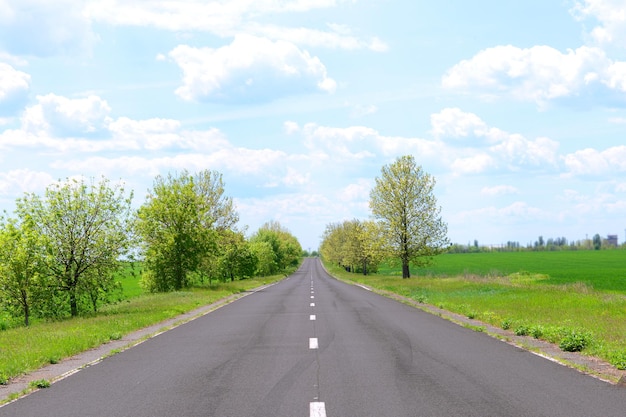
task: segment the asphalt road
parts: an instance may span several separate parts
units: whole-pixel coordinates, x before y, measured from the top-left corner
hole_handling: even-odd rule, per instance
[[[318,260],[307,259],[300,270],[289,278],[87,368],[44,389],[0,408],[0,416],[218,416],[223,417],[266,416],[392,417],[397,416],[540,416],[559,417],[626,416],[626,389],[611,385],[497,340],[357,287],[346,285],[327,276]]]

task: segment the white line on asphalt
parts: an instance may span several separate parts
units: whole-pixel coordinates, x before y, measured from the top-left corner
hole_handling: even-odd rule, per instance
[[[316,319],[316,315],[310,315],[310,321],[315,321]]]
[[[314,295],[310,295],[312,296],[309,298],[314,299],[315,298]]]
[[[326,417],[325,404],[324,402],[311,402],[310,405],[310,417]]]
[[[313,301],[311,304],[310,302],[310,307],[315,307],[315,303]]]
[[[355,285],[364,289],[371,292],[372,290],[369,288],[363,285],[357,284],[355,284]]]
[[[310,338],[309,341],[309,348],[312,349],[318,349],[318,339],[316,338]]]

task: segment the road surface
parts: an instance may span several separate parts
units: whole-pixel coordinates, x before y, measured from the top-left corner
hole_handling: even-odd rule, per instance
[[[327,276],[318,259],[306,259],[302,267],[289,278],[102,361],[35,393],[0,408],[0,416],[175,416],[266,417],[327,416],[331,417],[460,416],[540,416],[559,417],[626,416],[626,389],[611,385],[438,317],[375,294],[363,288],[347,285]]]

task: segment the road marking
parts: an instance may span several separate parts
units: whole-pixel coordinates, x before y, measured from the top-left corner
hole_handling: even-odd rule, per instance
[[[314,295],[310,295],[312,296],[309,298],[314,299],[315,298]]]
[[[315,321],[316,319],[316,315],[310,315],[310,321]]]
[[[364,289],[371,292],[372,290],[369,288],[363,285],[357,284],[355,284],[355,285]]]
[[[310,303],[310,307],[315,307],[315,303],[311,302],[313,303]]]
[[[325,403],[323,402],[311,402],[310,405],[310,417],[326,417]]]
[[[318,339],[316,338],[310,338],[309,341],[309,348],[312,349],[318,349]]]

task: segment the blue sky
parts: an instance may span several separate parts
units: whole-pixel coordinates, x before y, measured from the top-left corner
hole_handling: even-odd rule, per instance
[[[438,181],[435,190],[452,242],[492,244],[516,241],[526,244],[541,236],[578,240],[594,234],[618,234],[622,242],[626,227],[626,0],[519,1],[483,0],[443,0],[435,2],[375,0],[148,0],[0,0],[0,208],[12,212],[15,200],[27,192],[42,193],[51,182],[70,177],[107,177],[135,191],[135,205],[140,206],[156,175],[183,170],[215,169],[223,174],[227,194],[234,197],[242,223],[252,232],[267,220],[277,220],[296,235],[305,249],[315,249],[327,223],[369,216],[368,194],[382,166],[407,153]]]

